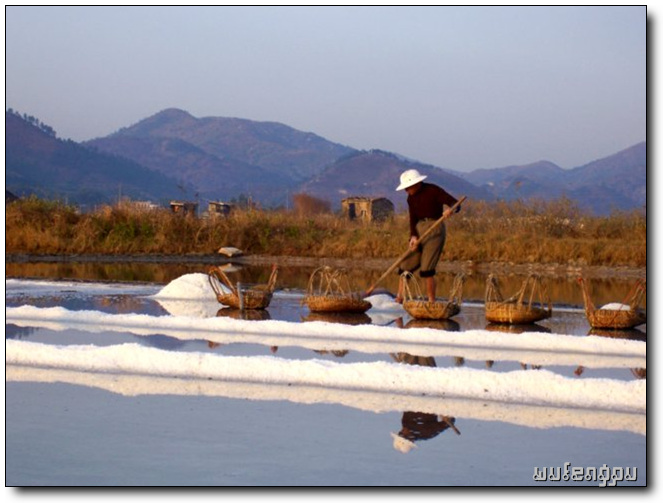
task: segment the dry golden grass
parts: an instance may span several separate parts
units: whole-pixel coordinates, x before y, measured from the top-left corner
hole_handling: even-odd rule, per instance
[[[397,214],[388,222],[369,224],[348,221],[339,216],[327,213],[303,216],[299,213],[286,211],[236,210],[228,218],[200,219],[173,214],[167,209],[147,211],[138,210],[128,205],[106,206],[92,213],[80,214],[73,207],[55,202],[29,198],[6,206],[6,254],[213,254],[222,246],[234,246],[249,254],[360,259],[397,257],[406,250],[408,237],[407,214]],[[550,202],[467,202],[460,213],[449,219],[444,259],[455,261],[530,263],[646,267],[646,216],[640,211],[618,213],[607,217],[596,217],[583,214],[568,199]]]

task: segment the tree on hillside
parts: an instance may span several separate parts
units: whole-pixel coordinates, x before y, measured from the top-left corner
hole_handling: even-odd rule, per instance
[[[42,122],[37,118],[33,116],[29,115],[25,113],[21,114],[17,111],[16,111],[11,108],[9,108],[5,111],[8,113],[22,119],[26,122],[36,127],[48,135],[55,138],[56,134],[55,130],[50,126]]]
[[[300,215],[309,215],[325,213],[330,213],[331,209],[331,203],[304,193],[293,194],[293,208],[296,213]]]

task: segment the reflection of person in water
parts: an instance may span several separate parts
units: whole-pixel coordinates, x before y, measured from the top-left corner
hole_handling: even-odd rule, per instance
[[[460,435],[460,431],[455,427],[455,418],[448,416],[427,413],[406,411],[403,414],[401,422],[402,426],[401,430],[397,433],[391,433],[394,440],[394,448],[401,452],[406,453],[416,446],[415,441],[420,440],[427,440],[435,437],[444,431],[450,428],[457,434]]]
[[[401,452],[406,453],[414,447],[416,447],[415,441],[420,440],[427,440],[435,437],[444,431],[450,428],[457,434],[460,435],[460,431],[455,427],[455,418],[449,416],[420,412],[407,411],[403,413],[401,421],[401,430],[397,433],[391,433],[394,440],[393,445],[395,449]],[[408,364],[432,367],[436,367],[436,363],[433,357],[418,356],[400,352],[389,354],[395,362]]]
[[[349,353],[349,351],[347,350],[330,350],[332,351],[326,350],[312,350],[316,353],[322,355],[328,354],[330,353],[337,357],[343,357]]]

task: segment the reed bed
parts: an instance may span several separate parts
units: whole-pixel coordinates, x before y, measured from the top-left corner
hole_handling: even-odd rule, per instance
[[[18,200],[6,206],[6,230],[5,245],[7,254],[214,254],[222,246],[235,246],[247,254],[356,259],[390,259],[400,255],[408,245],[408,214],[402,211],[386,222],[368,223],[346,220],[340,215],[325,213],[306,216],[291,211],[236,209],[229,217],[207,219],[181,216],[164,209],[146,211],[137,209],[128,204],[101,207],[93,212],[81,214],[72,205],[33,198]],[[456,261],[565,264],[579,266],[588,265],[646,267],[646,213],[641,210],[614,213],[608,216],[593,216],[582,212],[570,201],[563,199],[549,202],[499,202],[467,201],[461,212],[446,221],[448,235],[443,260]]]

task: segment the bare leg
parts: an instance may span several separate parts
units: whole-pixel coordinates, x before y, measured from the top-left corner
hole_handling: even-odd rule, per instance
[[[436,285],[434,276],[431,276],[426,278],[426,287],[427,291],[428,299],[430,302],[434,302],[435,300]]]
[[[399,276],[399,281],[397,295],[395,301],[400,304],[404,303],[403,302],[404,288],[404,280],[403,276]]]

